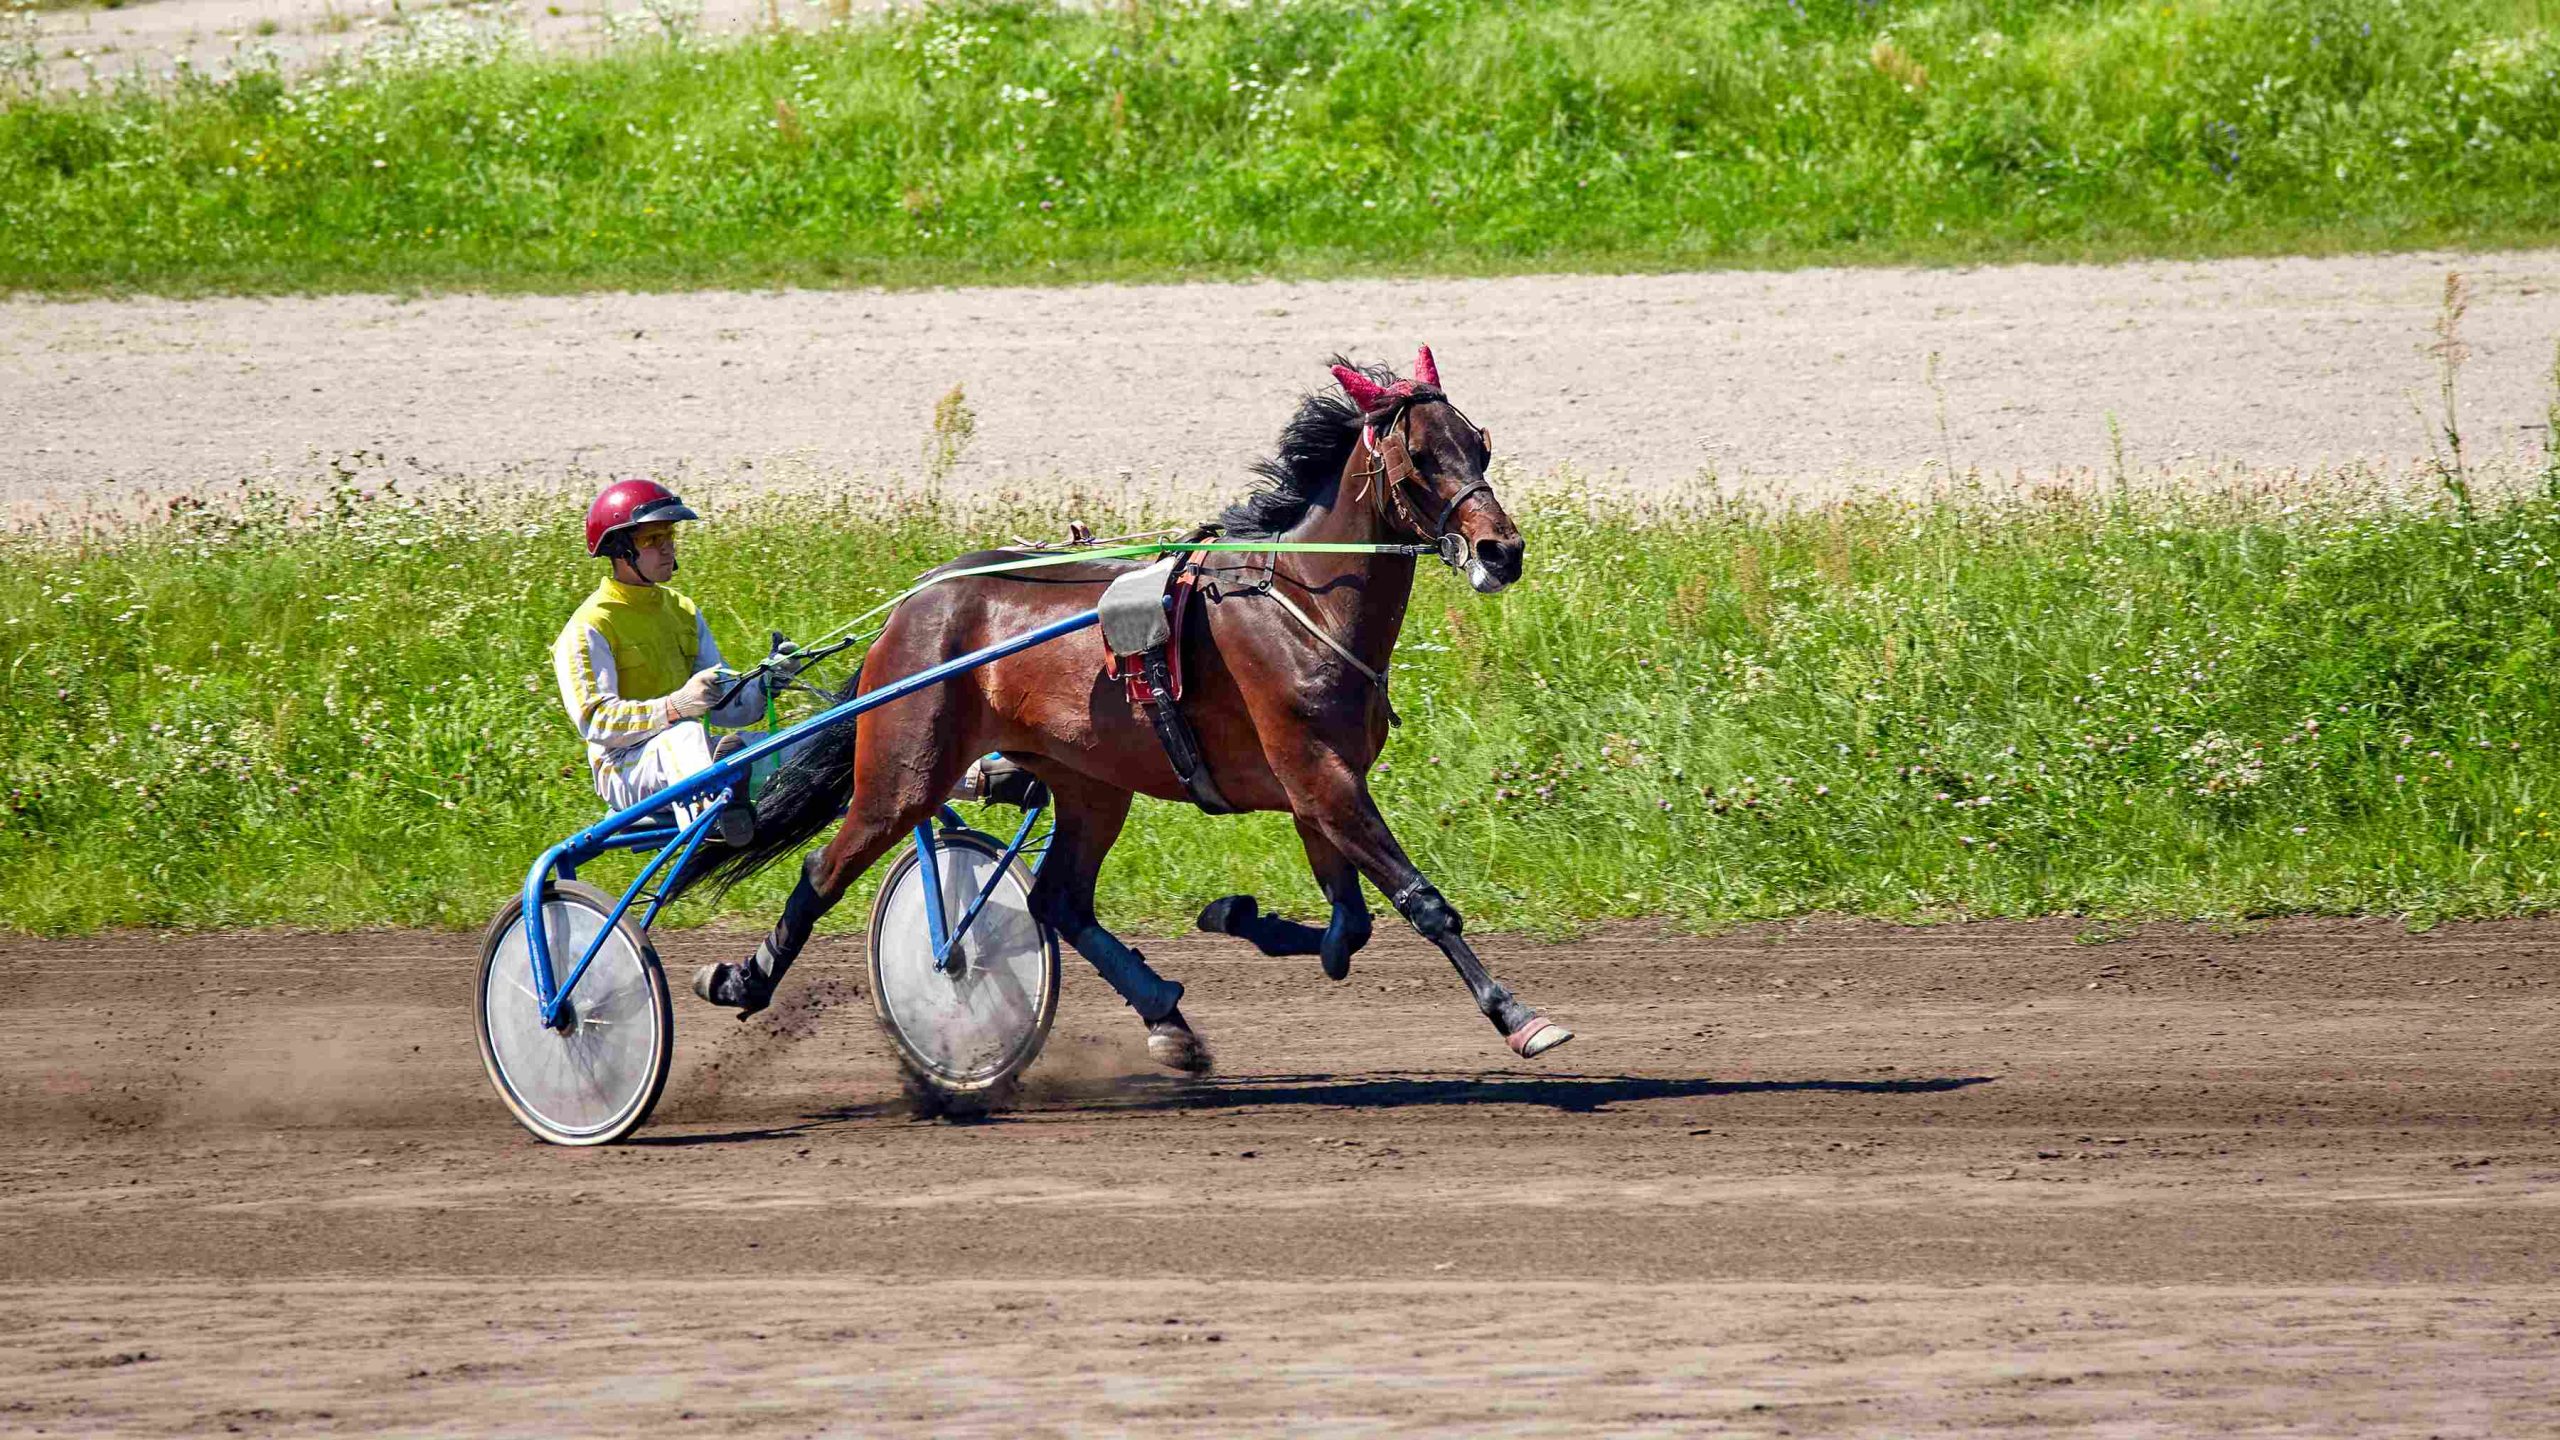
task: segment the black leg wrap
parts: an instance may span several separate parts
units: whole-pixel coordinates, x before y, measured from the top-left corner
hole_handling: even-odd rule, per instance
[[[1244,938],[1267,957],[1301,956],[1320,952],[1323,944],[1323,933],[1302,923],[1266,916],[1249,925],[1230,932]]]
[[[1129,946],[1093,921],[1067,933],[1067,942],[1089,961],[1102,978],[1145,1020],[1152,1023],[1175,1011],[1184,987],[1159,975],[1148,965],[1142,953]]]
[[[763,939],[746,965],[750,982],[755,988],[769,992],[783,977],[796,959],[796,947],[786,948],[787,939],[776,932]]]
[[[1258,915],[1258,903],[1252,895],[1234,894],[1212,901],[1200,911],[1196,921],[1197,928],[1208,933],[1235,934],[1235,925],[1249,922]]]
[[[1337,908],[1320,944],[1320,959],[1323,971],[1329,979],[1340,981],[1348,978],[1351,957],[1367,943],[1372,935],[1372,924],[1365,910],[1348,910]]]
[[[1436,942],[1458,936],[1463,930],[1463,920],[1439,892],[1425,878],[1418,877],[1390,897],[1390,904],[1425,938]]]
[[[741,1021],[763,1011],[831,903],[818,893],[806,867],[785,905],[783,916],[749,959],[735,966],[723,965],[705,972],[707,979],[697,979],[697,991],[712,1003],[739,1008]]]
[[[1313,927],[1274,916],[1260,915],[1255,897],[1237,894],[1214,902],[1202,911],[1198,921],[1201,930],[1230,935],[1247,941],[1265,956],[1284,957],[1316,954],[1321,951],[1325,936]]]
[[[821,895],[809,873],[809,865],[804,863],[803,872],[785,903],[782,923],[792,926],[795,932],[805,938],[835,902]]]

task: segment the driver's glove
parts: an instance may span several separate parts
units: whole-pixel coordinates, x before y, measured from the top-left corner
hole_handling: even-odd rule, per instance
[[[722,690],[735,678],[734,672],[716,666],[698,671],[677,690],[661,701],[665,723],[670,725],[708,715],[716,706]]]
[[[801,646],[787,639],[777,639],[766,661],[768,689],[778,689],[793,680],[809,662]]]

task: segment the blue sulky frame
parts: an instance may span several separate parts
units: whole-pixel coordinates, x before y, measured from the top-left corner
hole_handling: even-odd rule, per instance
[[[835,706],[782,733],[770,737],[575,834],[546,850],[529,870],[523,889],[523,910],[533,982],[544,1025],[559,1028],[572,991],[621,919],[672,859],[678,874],[707,833],[720,807],[708,805],[686,825],[634,828],[652,817],[743,783],[757,762],[871,710],[1000,659],[1099,623],[1099,611],[1086,611],[948,661]],[[658,848],[563,980],[557,984],[541,900],[551,878],[573,879],[578,867],[610,850]],[[930,821],[916,832],[937,969],[946,968],[952,950],[982,910],[997,881],[1025,845],[1040,814],[1037,808],[1027,813],[1005,857],[954,927],[947,927]],[[647,929],[665,902],[663,893],[653,894],[640,928]],[[945,823],[956,823],[957,815],[943,807]]]

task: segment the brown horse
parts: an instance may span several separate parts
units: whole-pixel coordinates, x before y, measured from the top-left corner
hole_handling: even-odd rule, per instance
[[[1174,1069],[1206,1070],[1208,1052],[1178,1008],[1182,992],[1096,919],[1095,878],[1137,795],[1187,799],[1155,732],[1106,673],[1101,632],[1086,628],[883,706],[796,749],[757,804],[756,841],[706,872],[731,881],[799,848],[843,813],[841,832],[808,860],[778,924],[747,962],[707,968],[695,986],[706,999],[751,1013],[762,1008],[818,921],[860,875],[936,812],[974,757],[998,751],[1035,774],[1054,794],[1056,828],[1030,903],[1148,1023],[1150,1055]],[[1482,1012],[1524,1058],[1572,1038],[1494,981],[1463,938],[1461,918],[1400,846],[1370,795],[1366,776],[1385,742],[1392,712],[1384,686],[1416,575],[1411,555],[1282,553],[1209,556],[1197,614],[1182,634],[1183,706],[1216,789],[1233,809],[1288,811],[1333,914],[1324,931],[1259,916],[1251,897],[1229,897],[1204,911],[1201,926],[1243,936],[1270,953],[1321,953],[1326,972],[1338,979],[1371,933],[1363,877],[1453,962]],[[1219,517],[1224,540],[1431,544],[1482,593],[1496,592],[1521,576],[1525,544],[1485,477],[1489,438],[1447,401],[1426,347],[1410,380],[1335,363],[1340,388],[1308,396],[1259,473],[1269,483]],[[935,584],[901,603],[866,656],[850,693],[862,693],[1095,606],[1102,588],[1137,561],[1072,563]],[[986,551],[951,563],[964,569],[1021,557]]]

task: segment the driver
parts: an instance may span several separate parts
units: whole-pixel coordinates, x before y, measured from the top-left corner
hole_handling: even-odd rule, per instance
[[[724,666],[722,655],[696,602],[666,586],[678,569],[674,524],[701,518],[668,489],[648,479],[626,479],[607,486],[586,514],[588,554],[611,561],[611,571],[571,617],[553,646],[553,665],[563,704],[588,749],[594,784],[602,800],[616,812],[713,765],[745,744],[745,737],[732,734],[713,744],[703,722],[732,728],[750,725],[764,715],[768,685],[778,690],[800,670],[796,647],[778,638],[765,677],[744,681]],[[715,838],[735,848],[751,843],[754,817],[750,805],[728,805],[730,791],[720,791],[677,809],[679,823],[690,823],[705,806],[724,806],[712,824]]]

